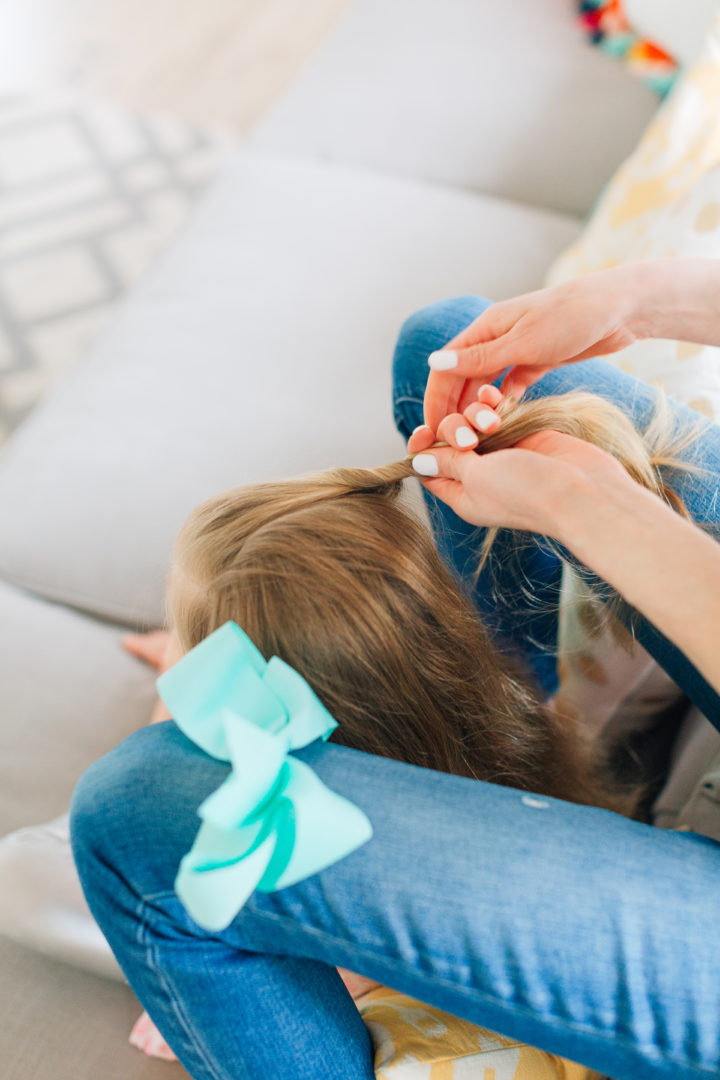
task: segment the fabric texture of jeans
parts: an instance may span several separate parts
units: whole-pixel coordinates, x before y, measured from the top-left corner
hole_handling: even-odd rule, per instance
[[[200,752],[170,721],[136,732],[85,772],[76,789],[71,810],[72,847],[88,904],[143,1005],[194,1080],[369,1080],[373,1075],[369,1036],[333,965],[353,970],[477,1023],[584,1063],[619,1080],[688,1080],[717,1075],[720,1065],[720,910],[714,894],[720,880],[720,846],[697,834],[665,832],[603,811],[382,759],[328,743],[298,753],[327,785],[361,805],[372,821],[375,836],[367,845],[320,874],[276,893],[256,893],[226,931],[209,935],[190,919],[172,890],[177,867],[198,829],[197,806],[228,774],[228,766]],[[395,355],[396,419],[405,433],[419,422],[427,355],[474,318],[485,302],[471,297],[436,304],[407,320]],[[652,408],[654,393],[601,362],[589,361],[545,377],[531,393],[555,393],[581,386],[606,394],[641,421]],[[524,653],[547,689],[551,685],[554,627],[542,612],[529,638],[520,636],[503,609],[488,614],[507,646]],[[659,635],[644,642],[699,704],[714,693],[683,657]],[[433,507],[442,551],[466,576],[475,545],[458,519]],[[682,495],[699,520],[710,519],[716,490],[705,474],[684,477]],[[547,551],[521,570],[536,587],[557,593],[556,559]],[[720,462],[720,433],[709,428],[698,451],[708,469]],[[481,582],[474,596],[484,614],[502,593]],[[515,574],[518,564],[510,559],[498,572]]]

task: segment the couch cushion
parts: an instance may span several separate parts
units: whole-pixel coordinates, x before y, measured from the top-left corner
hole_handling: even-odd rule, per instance
[[[683,256],[717,259],[720,255],[720,14],[714,19],[697,62],[682,76],[634,150],[612,178],[581,236],[551,267],[545,282],[551,286],[590,272],[643,259]],[[672,397],[716,421],[720,421],[720,348],[711,345],[645,338],[609,356],[608,361],[636,377],[659,387]]]
[[[31,596],[0,582],[0,835],[27,824],[41,822],[66,810],[75,782],[88,765],[149,719],[154,695],[154,675],[148,667],[122,650],[118,628]]]
[[[420,182],[391,179],[334,166],[285,161],[249,154],[233,160],[181,239],[110,324],[90,356],[40,406],[9,443],[0,461],[0,576],[28,590],[123,623],[161,623],[165,579],[172,543],[185,516],[200,500],[225,487],[340,464],[382,464],[404,452],[390,417],[390,355],[400,323],[413,309],[444,296],[477,291],[502,297],[537,286],[550,259],[579,232],[575,219]]]
[[[141,1008],[135,996],[127,986],[85,973],[32,952],[0,937],[0,1008],[3,1018],[0,1034],[0,1056],[2,1080],[107,1080],[190,1080],[187,1071],[177,1062],[169,1063],[146,1057],[127,1044],[128,1033]]]
[[[632,147],[657,106],[657,96],[614,59],[591,47],[575,20],[574,4],[566,0],[505,0],[496,4],[454,0],[363,0],[353,5],[324,47],[279,103],[265,115],[250,137],[260,149],[320,157],[453,184],[575,214],[588,213],[609,176]]]

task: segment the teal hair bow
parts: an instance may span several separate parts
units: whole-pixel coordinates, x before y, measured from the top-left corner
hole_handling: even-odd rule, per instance
[[[311,768],[288,753],[320,738],[326,740],[337,725],[302,676],[276,656],[267,663],[252,641],[234,622],[224,623],[157,680],[158,691],[183,733],[208,754],[233,765],[231,774],[197,809],[202,823],[191,849],[182,859],[175,883],[175,891],[194,920],[208,930],[225,929],[254,890],[270,891],[291,885],[331,865],[369,840],[373,829],[366,815],[354,804],[326,787]]]

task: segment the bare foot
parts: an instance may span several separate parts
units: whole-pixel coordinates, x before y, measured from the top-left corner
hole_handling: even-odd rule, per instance
[[[161,673],[168,669],[177,659],[175,652],[175,643],[171,634],[163,629],[144,634],[128,633],[123,636],[122,643],[128,652],[142,660]],[[162,700],[158,699],[154,707],[149,723],[156,723],[173,718]]]
[[[160,671],[165,670],[163,666],[170,639],[170,633],[165,630],[156,630],[145,634],[129,633],[123,635],[122,643],[126,650]]]

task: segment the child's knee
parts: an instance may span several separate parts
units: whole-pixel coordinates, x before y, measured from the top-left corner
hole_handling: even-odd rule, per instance
[[[99,862],[129,882],[147,860],[142,857],[149,851],[162,852],[156,866],[167,861],[170,886],[180,858],[189,849],[200,823],[196,810],[203,800],[225,777],[229,767],[204,754],[182,734],[173,722],[152,725],[136,732],[88,768],[76,785],[70,809],[70,827],[73,852],[83,885],[92,878]]]
[[[146,735],[149,728],[135,733],[91,765],[80,778],[73,793],[70,810],[70,828],[73,847],[77,859],[105,855],[104,848],[116,849],[115,838],[127,834],[144,801],[143,796],[152,780],[154,771],[152,755]]]

